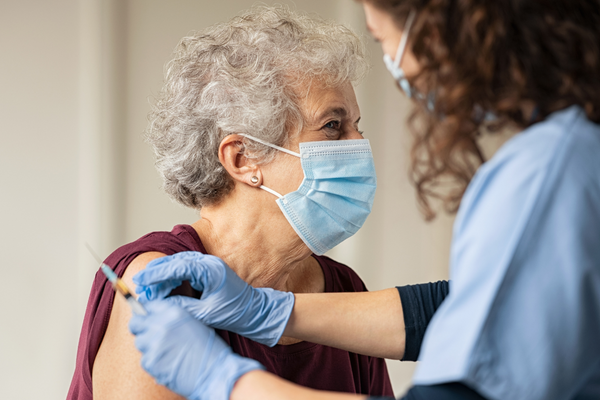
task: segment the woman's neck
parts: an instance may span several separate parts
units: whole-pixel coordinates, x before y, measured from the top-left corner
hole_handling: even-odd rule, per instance
[[[201,219],[192,225],[198,233],[207,252],[223,259],[243,280],[256,287],[269,287],[280,290],[300,292],[323,291],[323,280],[321,268],[316,260],[310,256],[311,252],[293,230],[279,210],[272,207],[253,207],[246,204],[242,207],[235,201],[224,201],[215,206],[203,208]]]

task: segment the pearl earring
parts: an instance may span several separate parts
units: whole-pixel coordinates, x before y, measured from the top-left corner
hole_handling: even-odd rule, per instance
[[[258,183],[259,180],[258,177],[254,176],[252,177],[251,178],[251,182],[254,184]]]

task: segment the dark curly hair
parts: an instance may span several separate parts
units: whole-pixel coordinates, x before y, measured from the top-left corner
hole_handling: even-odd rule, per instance
[[[478,136],[484,127],[493,132],[508,125],[521,129],[546,118],[549,114],[572,105],[579,105],[593,122],[600,123],[600,0],[362,0],[391,15],[401,30],[410,11],[415,10],[417,15],[409,36],[409,45],[423,70],[413,79],[425,93],[434,93],[434,112],[428,111],[424,99],[410,118],[415,138],[411,153],[411,178],[416,187],[419,204],[427,219],[436,217],[430,200],[440,198],[448,212],[456,212],[466,188],[478,167],[485,161],[477,143]],[[535,118],[523,114],[524,104],[535,110]],[[491,125],[484,118],[487,111],[498,117]],[[418,130],[414,124],[421,122]]]

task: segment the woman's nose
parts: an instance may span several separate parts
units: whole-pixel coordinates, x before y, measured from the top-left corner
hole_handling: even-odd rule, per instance
[[[344,140],[363,139],[363,137],[362,133],[358,130],[353,128],[354,129],[349,130],[347,135],[345,135]]]

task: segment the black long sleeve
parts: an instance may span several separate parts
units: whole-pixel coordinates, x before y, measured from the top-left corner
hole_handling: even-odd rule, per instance
[[[417,361],[426,329],[432,317],[449,292],[449,281],[438,281],[438,282],[397,287],[401,299],[404,316],[405,330],[405,351],[402,361]]]
[[[426,329],[431,319],[449,292],[449,281],[439,281],[434,283],[411,285],[397,287],[402,303],[406,333],[405,353],[402,361],[417,361]],[[467,386],[459,382],[452,382],[443,384],[426,386],[418,385],[411,388],[401,400],[487,400]],[[390,397],[369,397],[369,400],[395,400]]]

